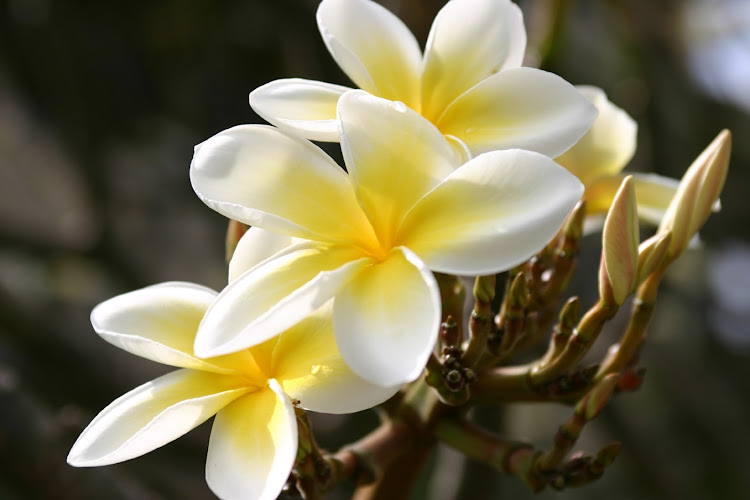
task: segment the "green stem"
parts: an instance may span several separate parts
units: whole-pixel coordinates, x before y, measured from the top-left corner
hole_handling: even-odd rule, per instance
[[[554,327],[547,351],[541,359],[540,367],[546,366],[556,359],[564,350],[566,345],[574,331],[575,325],[578,324],[580,303],[578,297],[571,297],[563,307],[558,317],[558,322]]]
[[[502,332],[501,337],[490,343],[491,350],[496,357],[495,363],[502,361],[510,355],[523,336],[527,321],[527,306],[529,302],[529,290],[524,272],[516,274],[511,281],[509,276],[510,285],[506,292],[501,311],[497,318],[498,331]]]
[[[638,351],[645,341],[647,328],[653,315],[658,289],[665,272],[665,267],[648,277],[637,290],[628,324],[622,336],[620,343],[602,363],[595,380],[600,380],[608,374],[622,371],[631,363]]]
[[[473,459],[493,467],[503,472],[517,476],[525,482],[535,491],[539,491],[546,486],[546,480],[535,473],[534,464],[538,453],[534,451],[532,446],[526,443],[513,441],[506,441],[496,435],[472,425],[463,419],[455,418],[443,418],[435,425],[435,434],[442,441]]]
[[[492,314],[491,305],[495,295],[496,278],[494,274],[489,276],[480,276],[476,278],[473,291],[475,299],[474,308],[471,315],[469,327],[470,333],[470,337],[466,348],[461,358],[462,365],[468,367],[473,368],[481,358],[486,349],[488,338],[494,330],[494,324]]]
[[[558,467],[576,443],[585,425],[599,415],[612,397],[619,377],[614,374],[603,379],[590,390],[577,404],[573,415],[558,430],[555,436],[553,447],[538,458],[536,465],[540,471],[551,471]]]
[[[481,406],[493,406],[503,402],[524,401],[545,401],[550,400],[548,396],[535,392],[531,385],[529,376],[530,366],[514,366],[495,368],[481,373],[472,387],[470,404]]]
[[[605,322],[612,318],[617,311],[617,306],[600,301],[589,310],[579,323],[578,329],[571,337],[562,353],[554,360],[546,366],[539,366],[532,370],[531,377],[533,385],[540,385],[551,381],[561,375],[574,369],[588,351],[600,333]]]

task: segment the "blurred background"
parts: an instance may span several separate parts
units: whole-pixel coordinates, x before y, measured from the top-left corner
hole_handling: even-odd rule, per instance
[[[65,464],[66,453],[84,426],[111,400],[169,369],[135,357],[100,340],[87,318],[93,305],[119,293],[165,280],[187,280],[221,289],[226,279],[223,243],[226,220],[203,205],[191,190],[187,175],[194,145],[231,125],[261,122],[246,103],[249,91],[276,78],[296,77],[350,84],[324,48],[315,23],[316,0],[154,0],[149,2],[74,0],[0,0],[0,499],[213,499],[203,479],[208,425],[147,456],[117,466],[76,470]],[[677,178],[723,127],[734,133],[733,155],[720,213],[713,215],[701,235],[705,245],[681,257],[665,281],[641,364],[648,368],[645,385],[637,392],[620,396],[585,432],[579,447],[591,452],[611,440],[625,443],[620,456],[601,481],[582,489],[533,496],[518,480],[466,462],[451,450],[439,448],[414,498],[736,499],[750,498],[750,121],[750,3],[745,0],[682,0],[584,1],[517,0],[524,11],[529,40],[526,64],[554,71],[572,83],[597,85],[639,122],[639,150],[627,170],[650,171]],[[544,448],[571,410],[563,407],[519,405],[480,415],[486,425]],[[314,419],[322,443],[333,448],[359,436],[378,421],[371,411],[354,416]],[[383,0],[425,42],[432,19],[444,2],[437,0]],[[574,289],[589,306],[594,299],[598,238],[586,238]],[[618,318],[599,349],[617,337]],[[344,499],[351,491],[343,487],[337,496]]]

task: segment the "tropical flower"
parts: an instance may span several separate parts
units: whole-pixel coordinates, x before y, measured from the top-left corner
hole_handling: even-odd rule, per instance
[[[68,460],[71,465],[84,467],[113,464],[143,455],[179,437],[216,414],[207,456],[206,478],[211,489],[222,499],[276,499],[288,478],[297,453],[297,428],[292,399],[296,398],[303,408],[332,413],[346,413],[369,408],[389,398],[397,390],[373,386],[353,374],[342,360],[336,348],[332,330],[330,302],[280,335],[250,349],[219,357],[200,359],[193,353],[193,344],[200,320],[218,293],[192,283],[170,282],[149,287],[115,297],[97,306],[90,315],[94,329],[108,342],[139,356],[180,368],[132,390],[109,405],[86,428],[71,449]]]
[[[423,55],[414,36],[399,19],[382,6],[369,0],[322,0],[317,11],[317,22],[327,48],[340,67],[359,88],[379,97],[402,102],[432,122],[466,159],[491,150],[519,148],[535,151],[554,157],[571,147],[585,132],[596,117],[596,110],[574,87],[552,73],[521,66],[526,46],[526,37],[521,10],[509,0],[451,0],[440,10],[432,26]],[[250,104],[260,116],[280,128],[312,140],[339,141],[339,132],[336,123],[336,102],[348,87],[301,79],[281,79],[262,86],[250,94]]]
[[[605,93],[600,88],[589,86],[578,86],[577,89],[593,103],[599,110],[598,118],[580,141],[566,152],[556,158],[556,162],[565,167],[579,178],[586,188],[583,198],[587,203],[587,227],[589,231],[598,227],[609,209],[620,186],[626,176],[632,175],[635,188],[639,219],[657,226],[677,190],[679,184],[677,180],[653,174],[631,173],[622,173],[623,168],[631,161],[636,149],[637,124],[626,112],[609,101]]]
[[[223,291],[204,317],[196,338],[195,351],[200,357],[225,354],[264,342],[302,319],[334,296],[333,319],[337,346],[352,370],[369,381],[389,387],[413,380],[420,374],[435,343],[441,317],[439,291],[432,271],[462,275],[493,274],[523,262],[547,243],[581,195],[583,187],[575,177],[544,155],[519,149],[484,153],[463,165],[437,127],[403,104],[378,98],[362,91],[349,91],[338,100],[338,113],[342,152],[349,175],[312,143],[269,126],[249,125],[230,128],[197,146],[191,167],[191,180],[194,190],[207,205],[230,218],[277,233],[302,239],[239,276]],[[243,246],[239,246],[234,258],[243,259]]]

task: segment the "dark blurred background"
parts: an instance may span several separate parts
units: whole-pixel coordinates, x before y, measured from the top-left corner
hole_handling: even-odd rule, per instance
[[[79,470],[66,466],[65,455],[82,428],[111,400],[168,369],[134,357],[99,340],[87,319],[93,305],[114,295],[160,281],[186,279],[221,289],[226,279],[223,244],[226,220],[206,207],[193,195],[187,176],[193,145],[232,125],[260,121],[247,104],[249,91],[277,77],[302,77],[349,85],[326,51],[315,25],[316,0],[154,0],[149,2],[76,0],[0,0],[0,499],[212,499],[203,477],[208,425],[138,460],[104,468]],[[702,233],[704,245],[680,258],[666,279],[642,362],[649,370],[640,391],[619,397],[585,432],[579,446],[590,451],[614,439],[624,443],[621,455],[599,483],[578,490],[538,495],[543,499],[750,499],[750,141],[750,3],[745,0],[694,0],[572,1],[520,0],[529,36],[526,64],[554,71],[573,83],[597,85],[639,122],[639,150],[628,170],[651,171],[677,178],[723,127],[734,132],[733,158],[719,213],[712,216]],[[532,498],[519,480],[464,462],[454,451],[440,448],[420,486],[419,498]],[[570,415],[570,409],[547,405],[510,407],[481,417],[503,433],[547,447],[558,425]],[[323,443],[336,448],[377,422],[371,411],[352,417],[315,419]],[[385,0],[424,44],[433,17],[444,2],[436,0]],[[594,298],[598,239],[586,238],[575,289],[589,305]],[[599,351],[615,339],[624,318],[616,318]]]

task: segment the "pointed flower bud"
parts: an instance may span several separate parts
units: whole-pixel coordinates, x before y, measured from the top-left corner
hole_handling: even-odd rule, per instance
[[[682,179],[679,187],[659,227],[659,232],[672,231],[673,235],[667,253],[670,258],[675,258],[685,249],[692,238],[706,221],[717,201],[723,187],[727,174],[731,148],[731,133],[725,128],[714,140],[696,159],[687,170]]]
[[[603,467],[607,467],[612,464],[619,453],[621,449],[622,445],[620,442],[614,442],[607,445],[603,448],[597,453],[595,461]]]
[[[516,307],[522,308],[527,306],[529,301],[529,286],[523,273],[518,273],[512,283],[510,289],[510,305]]]
[[[628,176],[623,181],[615,197],[606,219],[603,231],[602,265],[600,269],[600,294],[603,300],[612,300],[616,305],[621,305],[633,289],[637,275],[639,231],[634,184],[632,176]]]
[[[494,300],[495,294],[496,278],[494,274],[493,275],[483,276],[478,276],[475,281],[473,292],[476,302],[490,303]]]

